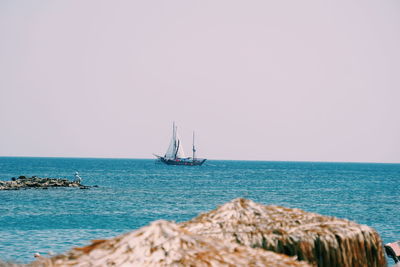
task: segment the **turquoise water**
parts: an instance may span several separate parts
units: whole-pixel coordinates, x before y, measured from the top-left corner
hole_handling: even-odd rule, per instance
[[[380,234],[385,243],[400,240],[400,223],[397,216],[400,205],[400,164],[332,163],[289,162],[233,161],[208,161],[201,167],[155,165],[155,160],[123,159],[34,158],[12,158],[0,157],[0,180],[8,180],[19,175],[68,178],[73,179],[74,171],[79,171],[84,184],[100,186],[87,190],[60,188],[38,190],[0,191],[0,259],[21,262],[32,262],[34,252],[46,253],[50,251],[57,253],[64,252],[72,247],[88,244],[89,240],[107,238],[139,228],[154,220],[165,219],[179,222],[187,220],[238,197],[245,197],[264,204],[275,204],[348,219],[374,227]]]

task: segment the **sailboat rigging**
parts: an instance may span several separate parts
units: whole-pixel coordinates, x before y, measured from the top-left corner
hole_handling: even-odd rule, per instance
[[[172,138],[168,148],[164,156],[155,155],[159,161],[168,165],[179,165],[198,166],[203,164],[207,159],[196,158],[195,138],[194,131],[193,134],[192,157],[186,157],[179,137],[177,131],[177,126],[173,122],[173,129]]]

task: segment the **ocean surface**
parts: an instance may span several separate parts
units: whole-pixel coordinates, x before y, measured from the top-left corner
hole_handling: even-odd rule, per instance
[[[89,245],[90,240],[109,238],[141,227],[154,220],[163,219],[179,222],[191,219],[200,213],[209,211],[235,198],[244,197],[263,204],[274,204],[352,220],[376,228],[385,243],[400,240],[400,222],[398,218],[400,203],[400,164],[334,163],[300,162],[226,161],[209,160],[202,167],[157,165],[154,160],[144,159],[99,159],[77,158],[22,158],[0,157],[0,180],[8,180],[19,175],[73,179],[74,171],[79,171],[85,185],[98,185],[99,187],[86,190],[71,188],[57,188],[45,190],[35,189],[12,191],[0,191],[0,260],[24,263],[32,261],[34,253],[61,253],[75,246]]]

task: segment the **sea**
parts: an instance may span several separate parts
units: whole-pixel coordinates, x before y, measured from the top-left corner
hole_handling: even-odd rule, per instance
[[[90,244],[90,240],[110,238],[139,228],[159,219],[181,222],[193,218],[201,213],[210,211],[232,199],[243,197],[265,205],[273,204],[346,219],[376,228],[384,243],[400,240],[400,222],[398,218],[400,209],[400,164],[302,162],[244,161],[207,160],[202,166],[168,166],[151,159],[50,158],[18,157],[0,157],[0,180],[8,180],[19,175],[74,179],[74,173],[78,171],[84,185],[99,186],[88,189],[66,188],[35,189],[0,191],[0,260],[21,263],[27,263],[34,260],[34,252],[46,256],[65,252],[74,247]]]

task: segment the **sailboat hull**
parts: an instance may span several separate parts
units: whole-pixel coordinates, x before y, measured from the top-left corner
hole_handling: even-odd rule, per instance
[[[159,157],[160,161],[168,165],[176,165],[195,166],[199,166],[203,164],[206,160],[207,159],[202,159],[198,158],[194,159],[183,159],[179,158],[175,159],[168,159],[163,157]]]

